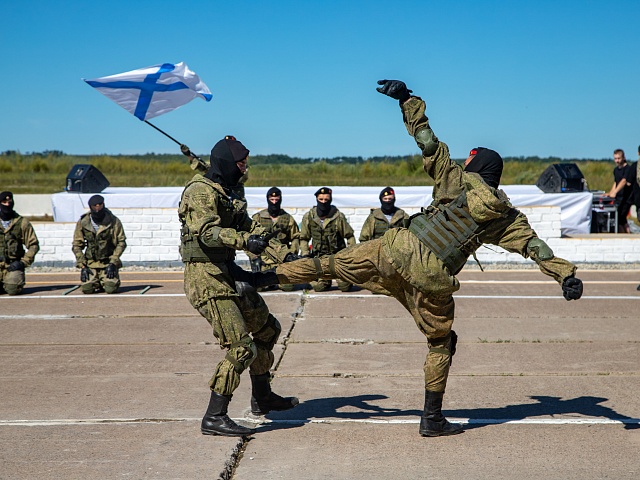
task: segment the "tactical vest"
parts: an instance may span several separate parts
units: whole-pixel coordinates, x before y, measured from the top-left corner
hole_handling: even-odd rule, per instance
[[[277,218],[275,222],[270,217],[265,217],[261,214],[257,215],[258,222],[265,230],[265,234],[271,233],[276,230],[280,230],[276,237],[282,244],[290,246],[292,240],[289,235],[290,233],[289,224],[291,215],[281,210],[281,214]]]
[[[465,192],[448,204],[430,205],[425,212],[411,216],[409,230],[440,259],[452,275],[456,275],[463,267],[470,255],[475,255],[475,251],[483,244],[478,237],[483,228],[474,221],[469,212]]]
[[[346,243],[344,238],[338,230],[337,223],[338,225],[337,218],[335,218],[323,229],[321,225],[312,218],[310,218],[309,225],[312,241],[312,248],[313,256],[332,254],[338,252],[346,247]],[[325,223],[330,219],[326,218]]]
[[[116,245],[114,244],[111,232],[111,228],[104,229],[98,233],[91,229],[83,228],[83,234],[86,247],[85,256],[87,260],[104,263],[109,263],[109,258],[115,250]]]
[[[0,235],[2,236],[0,244],[0,261],[7,263],[22,259],[25,254],[25,251],[23,246],[22,225],[23,218],[21,217],[6,231],[0,231]]]
[[[235,251],[231,248],[223,246],[217,247],[211,247],[200,243],[198,235],[190,231],[185,221],[181,218],[182,227],[180,231],[181,235],[180,237],[181,243],[179,249],[183,263],[193,262],[194,263],[224,263],[235,259]],[[220,219],[220,228],[232,228],[237,218],[237,213],[232,200],[228,197],[220,194],[217,206],[217,212]],[[184,191],[181,200],[184,203]],[[204,183],[208,182],[200,181]]]

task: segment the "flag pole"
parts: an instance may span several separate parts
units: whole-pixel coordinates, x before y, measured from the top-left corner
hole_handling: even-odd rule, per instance
[[[182,143],[177,140],[150,122],[146,120],[144,120],[144,122],[152,127],[182,147]],[[202,162],[202,159],[193,153],[194,152],[189,151],[190,155],[188,155]]]
[[[164,135],[179,145],[183,145],[178,141],[174,138],[159,128],[153,124],[146,120],[143,121]]]

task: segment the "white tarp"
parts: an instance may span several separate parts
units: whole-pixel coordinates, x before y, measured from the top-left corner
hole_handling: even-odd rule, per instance
[[[507,193],[514,207],[551,205],[561,207],[561,227],[563,235],[586,234],[590,233],[592,194],[589,192],[546,194],[534,185],[512,185],[500,187]],[[147,188],[109,187],[100,193],[105,199],[106,208],[177,208],[183,187],[151,187]],[[51,196],[55,222],[75,222],[88,209],[87,202],[93,193],[62,192]],[[342,187],[331,187],[333,191],[333,202],[338,208],[355,207],[366,207],[371,208],[379,206],[378,196],[383,187]],[[401,207],[424,207],[431,203],[432,187],[422,186],[408,186],[406,187],[394,187],[396,194],[396,206]],[[311,187],[280,187],[283,194],[282,208],[293,207],[306,207],[310,208],[316,204],[314,194],[321,186]],[[266,193],[269,187],[246,187],[246,196],[249,206],[266,208]]]

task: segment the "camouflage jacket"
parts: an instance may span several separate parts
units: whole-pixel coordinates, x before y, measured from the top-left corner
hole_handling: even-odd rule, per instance
[[[28,220],[15,213],[14,217],[10,222],[7,228],[4,230],[0,224],[0,268],[4,268],[14,261],[19,260],[27,267],[33,263],[36,254],[39,250],[39,242],[32,225]],[[23,249],[26,245],[27,250]]]
[[[362,242],[382,237],[386,231],[392,228],[407,227],[409,223],[409,217],[403,209],[397,209],[389,222],[380,207],[376,209],[372,209],[370,214],[364,222],[358,241]]]
[[[304,215],[301,225],[300,234],[300,249],[302,255],[308,255],[312,249],[314,255],[322,255],[335,253],[346,247],[345,240],[348,245],[354,245],[356,241],[353,230],[343,213],[339,211],[336,207],[332,207],[329,215],[322,221],[317,213],[317,207],[314,207]],[[309,241],[312,245],[310,250]]]
[[[297,254],[299,250],[299,246],[300,230],[294,218],[283,210],[280,211],[274,222],[267,209],[264,209],[253,215],[252,219],[263,227],[267,234],[279,229],[279,233],[274,237],[288,247],[288,252]],[[266,264],[270,265],[274,263],[272,259],[267,255],[262,255],[262,259]],[[254,258],[254,255],[249,254],[250,258]]]
[[[434,204],[451,202],[465,192],[470,215],[482,228],[478,235],[479,242],[500,246],[509,252],[517,253],[526,258],[530,257],[536,262],[543,273],[553,278],[559,283],[576,272],[576,267],[571,263],[558,257],[543,259],[539,258],[536,251],[527,248],[530,241],[538,238],[525,216],[510,204],[505,192],[488,186],[478,174],[465,172],[462,167],[451,160],[448,147],[444,142],[439,142],[436,137],[437,149],[430,156],[423,151],[423,169],[434,181],[433,196]],[[419,239],[408,230],[394,229],[387,232],[383,238],[383,248],[397,270],[406,280],[417,288],[426,291],[440,290],[444,293],[450,293],[460,287],[458,281]],[[415,138],[419,147],[423,149],[421,130],[430,129],[425,112],[425,104],[419,97],[413,97],[401,106],[408,133]]]
[[[126,236],[121,221],[106,208],[105,219],[96,232],[91,222],[90,212],[83,214],[76,225],[72,246],[72,250],[76,258],[76,267],[80,268],[85,265],[91,268],[105,268],[110,263],[120,268],[122,264],[120,258],[126,248]]]
[[[263,227],[249,217],[246,212],[246,202],[230,198],[220,185],[199,174],[195,174],[187,183],[183,192],[178,212],[179,218],[185,232],[192,237],[204,248],[226,250],[230,255],[227,261],[215,262],[185,262],[185,292],[192,305],[202,305],[213,297],[237,295],[230,267],[234,251],[245,249],[250,235],[261,235],[265,232]],[[266,252],[280,260],[286,253],[286,248],[273,238]]]

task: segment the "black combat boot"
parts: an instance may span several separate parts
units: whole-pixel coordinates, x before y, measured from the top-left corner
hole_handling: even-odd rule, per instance
[[[419,431],[422,436],[432,437],[459,434],[463,432],[462,425],[449,423],[441,412],[442,407],[443,393],[431,392],[425,389],[425,402],[424,411],[421,419]]]
[[[291,409],[299,404],[298,398],[294,397],[282,397],[272,392],[270,384],[270,374],[266,373],[261,375],[250,375],[252,386],[251,411],[253,415],[264,415],[272,411],[281,411]]]
[[[231,395],[227,396],[218,394],[212,390],[209,405],[201,424],[201,430],[202,434],[209,435],[234,436],[245,436],[254,434],[256,430],[241,426],[237,424],[227,416],[227,411],[228,405],[231,399]]]

